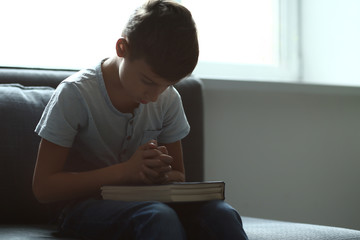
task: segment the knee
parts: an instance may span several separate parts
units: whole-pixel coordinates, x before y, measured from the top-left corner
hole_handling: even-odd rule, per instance
[[[141,235],[147,238],[152,235],[152,239],[185,239],[185,233],[179,218],[174,210],[166,204],[158,202],[146,202],[144,206],[138,210],[133,219],[134,228],[136,239],[142,239]]]
[[[169,219],[173,218],[177,218],[177,214],[176,213],[172,208],[165,204],[159,202],[155,202],[151,204],[151,208],[154,214],[154,215],[158,216],[162,218],[169,218]]]
[[[237,211],[227,203],[223,201],[212,201],[204,205],[201,212],[202,214],[200,221],[202,230],[205,236],[212,236],[213,238],[208,237],[205,239],[236,239],[238,240],[247,239],[246,233],[244,231],[242,224],[241,218]]]
[[[205,218],[209,220],[218,221],[234,221],[238,222],[242,224],[241,218],[237,211],[232,207],[230,205],[223,201],[212,201],[207,204],[206,204],[202,210],[203,216],[205,215]]]
[[[165,204],[160,202],[151,202],[143,211],[147,212],[148,213],[148,217],[153,221],[161,224],[168,225],[174,224],[176,225],[180,223],[180,221],[176,213],[172,208]]]

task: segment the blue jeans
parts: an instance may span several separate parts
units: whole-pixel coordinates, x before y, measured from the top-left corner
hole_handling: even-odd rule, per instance
[[[166,204],[158,202],[129,202],[105,200],[90,199],[79,203],[67,210],[62,221],[59,226],[60,233],[66,235],[75,236],[85,239],[100,239],[104,240],[113,239],[147,239],[166,240],[195,239],[199,240],[203,239],[210,240],[214,239],[239,240],[244,240],[248,239],[243,229],[241,219],[236,210],[223,201],[214,201],[190,203],[176,203]]]

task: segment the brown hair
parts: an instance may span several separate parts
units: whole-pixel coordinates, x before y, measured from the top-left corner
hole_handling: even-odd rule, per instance
[[[196,26],[190,11],[178,3],[168,0],[150,0],[137,9],[130,18],[122,33],[123,37],[127,38],[129,44],[130,54],[130,60],[143,59],[152,69],[158,75],[170,81],[177,81],[191,74],[195,67],[198,60],[199,50]]]

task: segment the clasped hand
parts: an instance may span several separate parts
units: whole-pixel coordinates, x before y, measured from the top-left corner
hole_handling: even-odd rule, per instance
[[[139,147],[129,161],[132,166],[132,170],[135,170],[137,172],[130,171],[135,174],[135,178],[133,182],[136,184],[162,184],[167,182],[168,177],[168,173],[172,170],[171,163],[173,162],[173,158],[167,154],[168,152],[165,146],[158,146],[156,140],[152,140]]]

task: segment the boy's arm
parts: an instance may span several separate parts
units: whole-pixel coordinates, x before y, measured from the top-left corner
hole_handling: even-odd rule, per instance
[[[42,138],[39,148],[38,156],[33,179],[33,190],[36,197],[40,202],[48,202],[65,200],[80,197],[97,193],[102,185],[109,184],[117,181],[121,181],[120,177],[124,175],[118,173],[123,171],[122,166],[114,166],[102,169],[92,171],[75,173],[71,172],[64,172],[63,169],[65,162],[69,153],[70,148],[63,147],[50,142]]]
[[[105,185],[120,184],[142,184],[150,181],[143,172],[151,174],[152,170],[144,166],[144,158],[153,158],[155,153],[157,157],[157,152],[149,148],[149,143],[139,147],[138,149],[128,161],[103,168],[84,172],[64,172],[63,168],[69,153],[70,148],[63,147],[43,139],[42,138],[39,148],[37,162],[35,168],[33,180],[33,191],[37,199],[41,202],[49,202],[67,200],[92,195],[98,193],[101,186]]]

